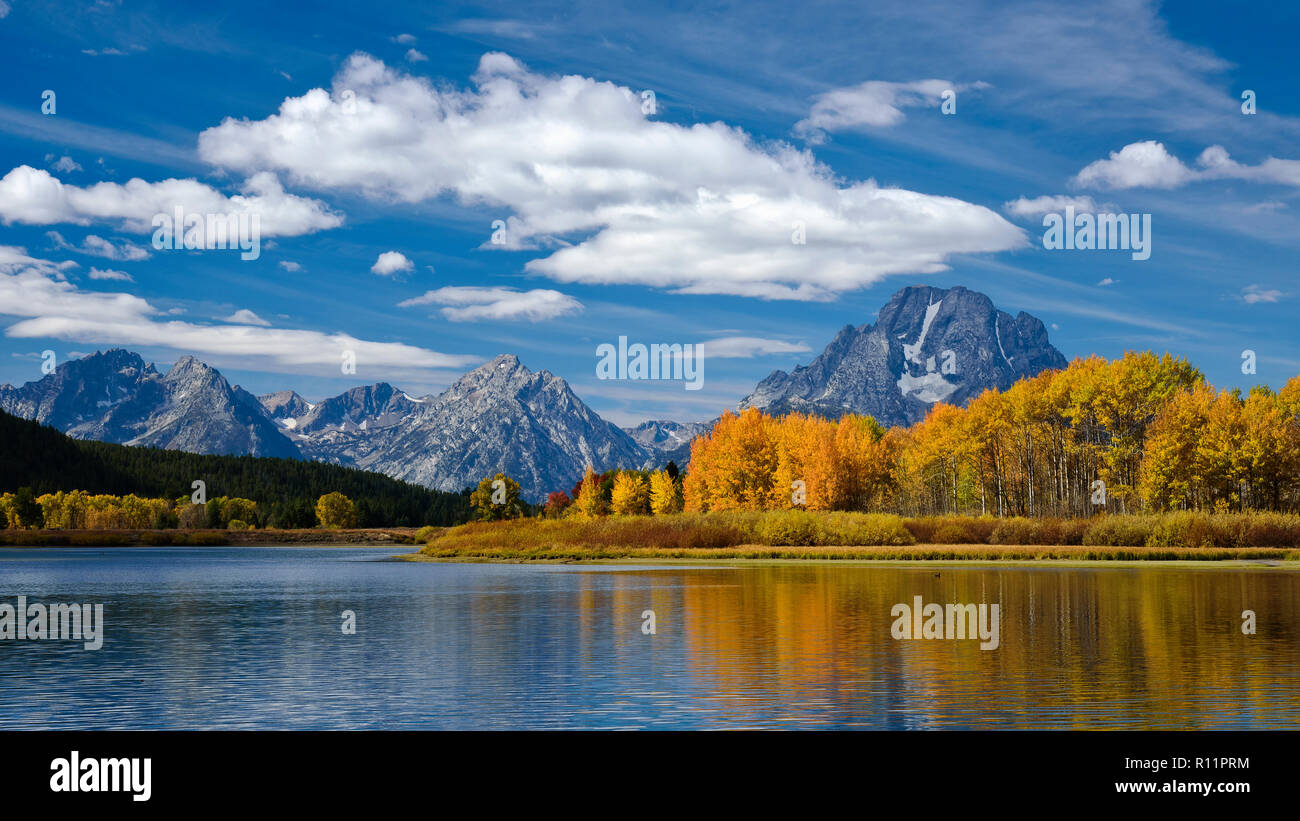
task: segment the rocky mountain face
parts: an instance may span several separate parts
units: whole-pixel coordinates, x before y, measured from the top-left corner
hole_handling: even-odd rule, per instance
[[[709,432],[713,426],[713,422],[693,422],[683,423],[661,420],[645,421],[633,428],[624,429],[651,457],[644,467],[658,468],[672,461],[681,468],[689,462],[691,441],[697,436]]]
[[[17,388],[9,385],[0,386],[0,408],[14,415],[37,420],[78,438],[214,454],[239,454],[301,458],[300,452],[278,429],[257,398],[236,386],[232,387],[218,372],[189,356],[183,357],[164,375],[138,355],[124,350],[112,350],[63,363],[42,379]]]
[[[646,422],[625,431],[604,420],[579,399],[564,380],[546,371],[531,372],[514,356],[502,355],[470,372],[438,396],[413,397],[386,383],[358,387],[314,405],[290,389],[255,398],[191,356],[183,357],[164,375],[129,351],[113,350],[62,363],[53,373],[21,387],[0,386],[0,409],[53,426],[75,437],[208,453],[306,458],[370,470],[440,490],[457,491],[499,471],[516,479],[530,502],[577,483],[589,463],[596,468],[687,466],[692,438],[711,429],[713,423]],[[770,413],[797,411],[836,417],[848,412],[871,414],[884,425],[906,425],[919,421],[936,401],[963,404],[987,388],[1006,389],[1018,378],[1067,365],[1063,356],[1049,343],[1042,322],[1024,313],[1014,317],[995,308],[986,296],[957,286],[949,290],[920,286],[901,289],[879,313],[876,324],[844,328],[814,361],[791,372],[772,372],[738,407],[759,407]]]
[[[536,502],[553,490],[569,488],[580,479],[588,463],[600,470],[653,463],[655,455],[585,405],[562,379],[546,371],[530,372],[515,356],[503,355],[472,371],[438,396],[413,397],[386,383],[355,388],[314,405],[288,389],[257,398],[228,383],[217,371],[186,355],[164,375],[132,352],[113,350],[66,362],[45,378],[20,387],[0,386],[0,408],[20,417],[36,419],[77,437],[206,453],[263,455],[313,459],[370,470],[437,489],[457,491],[499,471],[519,480],[525,497]]]
[[[775,415],[794,411],[837,417],[846,413],[869,414],[885,426],[909,425],[921,420],[936,401],[961,406],[988,388],[1005,389],[1020,378],[1034,375],[1047,368],[1064,368],[1068,362],[1049,342],[1043,322],[1023,312],[1014,317],[995,308],[987,296],[958,286],[947,290],[916,285],[898,291],[879,313],[876,324],[843,328],[815,360],[790,372],[774,371],[738,407],[756,407]]]
[[[314,406],[297,418],[279,418],[286,435],[310,458],[358,467],[441,490],[457,491],[499,471],[519,481],[524,498],[539,502],[549,491],[569,488],[580,479],[588,463],[599,469],[640,465],[651,457],[627,433],[598,416],[575,395],[566,381],[546,371],[531,372],[513,355],[502,355],[471,371],[438,396],[412,397],[385,383],[354,389]],[[262,397],[269,409],[288,407],[282,393]]]

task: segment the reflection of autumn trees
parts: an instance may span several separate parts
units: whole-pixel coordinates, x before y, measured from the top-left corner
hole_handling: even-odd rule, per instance
[[[937,403],[925,419],[910,428],[884,430],[868,417],[849,415],[834,421],[798,414],[772,418],[755,409],[724,415],[710,434],[696,438],[684,489],[686,510],[777,509],[800,506],[815,510],[885,510],[907,514],[968,513],[1000,515],[1088,515],[1094,512],[1094,481],[1104,481],[1107,509],[1118,511],[1300,509],[1300,377],[1291,380],[1279,393],[1260,385],[1247,394],[1212,389],[1185,359],[1134,352],[1112,362],[1093,356],[1018,382],[1005,392],[987,391],[962,408]],[[802,481],[804,502],[791,489]]]
[[[1297,650],[1296,618],[1300,613],[1300,577],[1278,571],[1176,571],[1165,568],[1088,570],[944,568],[937,579],[932,568],[756,567],[727,575],[728,584],[717,584],[718,575],[684,570],[682,625],[690,666],[732,709],[742,709],[760,693],[792,706],[817,702],[874,727],[928,726],[1195,727],[1260,726],[1300,722],[1300,689],[1284,689]],[[890,608],[919,594],[928,602],[988,602],[1002,605],[1001,646],[995,651],[979,651],[979,641],[895,640],[890,637]],[[1258,635],[1240,634],[1242,609],[1254,609],[1261,615]]]

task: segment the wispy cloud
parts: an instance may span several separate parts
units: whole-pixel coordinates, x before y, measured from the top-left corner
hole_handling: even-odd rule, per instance
[[[22,248],[0,245],[0,313],[21,318],[4,331],[9,338],[53,338],[87,343],[164,348],[192,354],[238,357],[249,369],[339,375],[343,353],[354,354],[358,371],[379,375],[419,375],[423,369],[460,368],[477,362],[479,357],[447,354],[400,343],[363,340],[349,334],[265,327],[252,311],[239,311],[223,324],[205,324],[161,319],[165,315],[144,299],[130,294],[83,291],[62,276],[62,263],[29,257]],[[240,323],[258,319],[254,325]]]
[[[501,287],[451,286],[425,292],[422,296],[400,302],[398,307],[409,307],[421,305],[442,305],[441,314],[448,319],[457,322],[484,320],[511,320],[524,319],[535,322],[552,319],[581,311],[584,307],[578,300],[554,290],[540,289],[525,291]]]

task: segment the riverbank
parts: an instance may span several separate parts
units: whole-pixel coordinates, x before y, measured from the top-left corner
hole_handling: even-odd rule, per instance
[[[919,544],[905,547],[837,546],[778,547],[759,545],[711,548],[588,548],[569,546],[536,547],[515,549],[462,547],[440,548],[435,543],[417,553],[396,557],[405,561],[477,562],[608,563],[627,561],[685,561],[702,563],[728,561],[881,561],[1004,562],[1048,561],[1064,563],[1121,562],[1241,562],[1300,563],[1300,550],[1271,548],[1178,548],[1063,546],[1012,546]]]
[[[422,544],[417,538],[418,528],[384,528],[323,529],[175,530],[0,530],[0,546],[19,547],[124,547],[147,546],[370,546],[415,545]]]
[[[1083,519],[964,517],[904,517],[890,514],[784,510],[780,511],[723,511],[653,515],[540,518],[476,522],[433,532],[420,554],[424,559],[460,561],[510,561],[705,560],[1010,561],[1300,561],[1300,516],[1274,513],[1117,515],[1105,514]]]

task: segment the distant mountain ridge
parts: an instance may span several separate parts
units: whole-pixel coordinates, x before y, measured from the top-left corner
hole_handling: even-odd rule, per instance
[[[619,466],[639,466],[652,457],[625,432],[603,419],[577,397],[566,381],[546,371],[530,372],[514,355],[501,355],[466,374],[438,396],[413,397],[385,383],[356,388],[316,405],[297,418],[280,418],[285,435],[310,458],[359,467],[441,490],[456,491],[500,471],[520,482],[524,497],[536,502],[550,491],[570,487],[580,479],[588,464],[604,469]],[[276,408],[287,407],[280,394],[272,394],[262,399]]]
[[[191,356],[182,356],[166,374],[161,374],[137,354],[118,349],[64,362],[42,379],[17,388],[0,385],[0,409],[23,418],[34,419],[77,438],[222,455],[246,454],[301,459],[300,451],[282,435],[257,398],[236,386],[232,387],[220,373]]]
[[[545,370],[531,372],[514,355],[501,355],[467,373],[439,395],[415,397],[387,383],[357,387],[314,404],[290,389],[253,397],[192,356],[183,356],[163,375],[137,354],[117,349],[62,363],[52,374],[19,387],[0,385],[0,410],[55,427],[74,437],[211,454],[244,454],[313,460],[373,471],[438,490],[457,491],[501,471],[519,480],[525,499],[539,502],[550,491],[570,488],[590,465],[601,471],[617,467],[659,468],[671,460],[685,468],[692,439],[711,430],[713,423],[652,420],[624,430],[603,419],[577,396],[565,380]],[[936,401],[962,405],[988,388],[1004,389],[1020,378],[1067,365],[1064,358],[1048,341],[1043,322],[1023,312],[1014,317],[995,308],[986,296],[966,289],[911,286],[897,292],[871,325],[845,326],[816,359],[789,372],[773,371],[737,408],[757,407],[774,414],[796,411],[834,417],[849,413],[870,414],[884,425],[909,425],[920,420]]]

